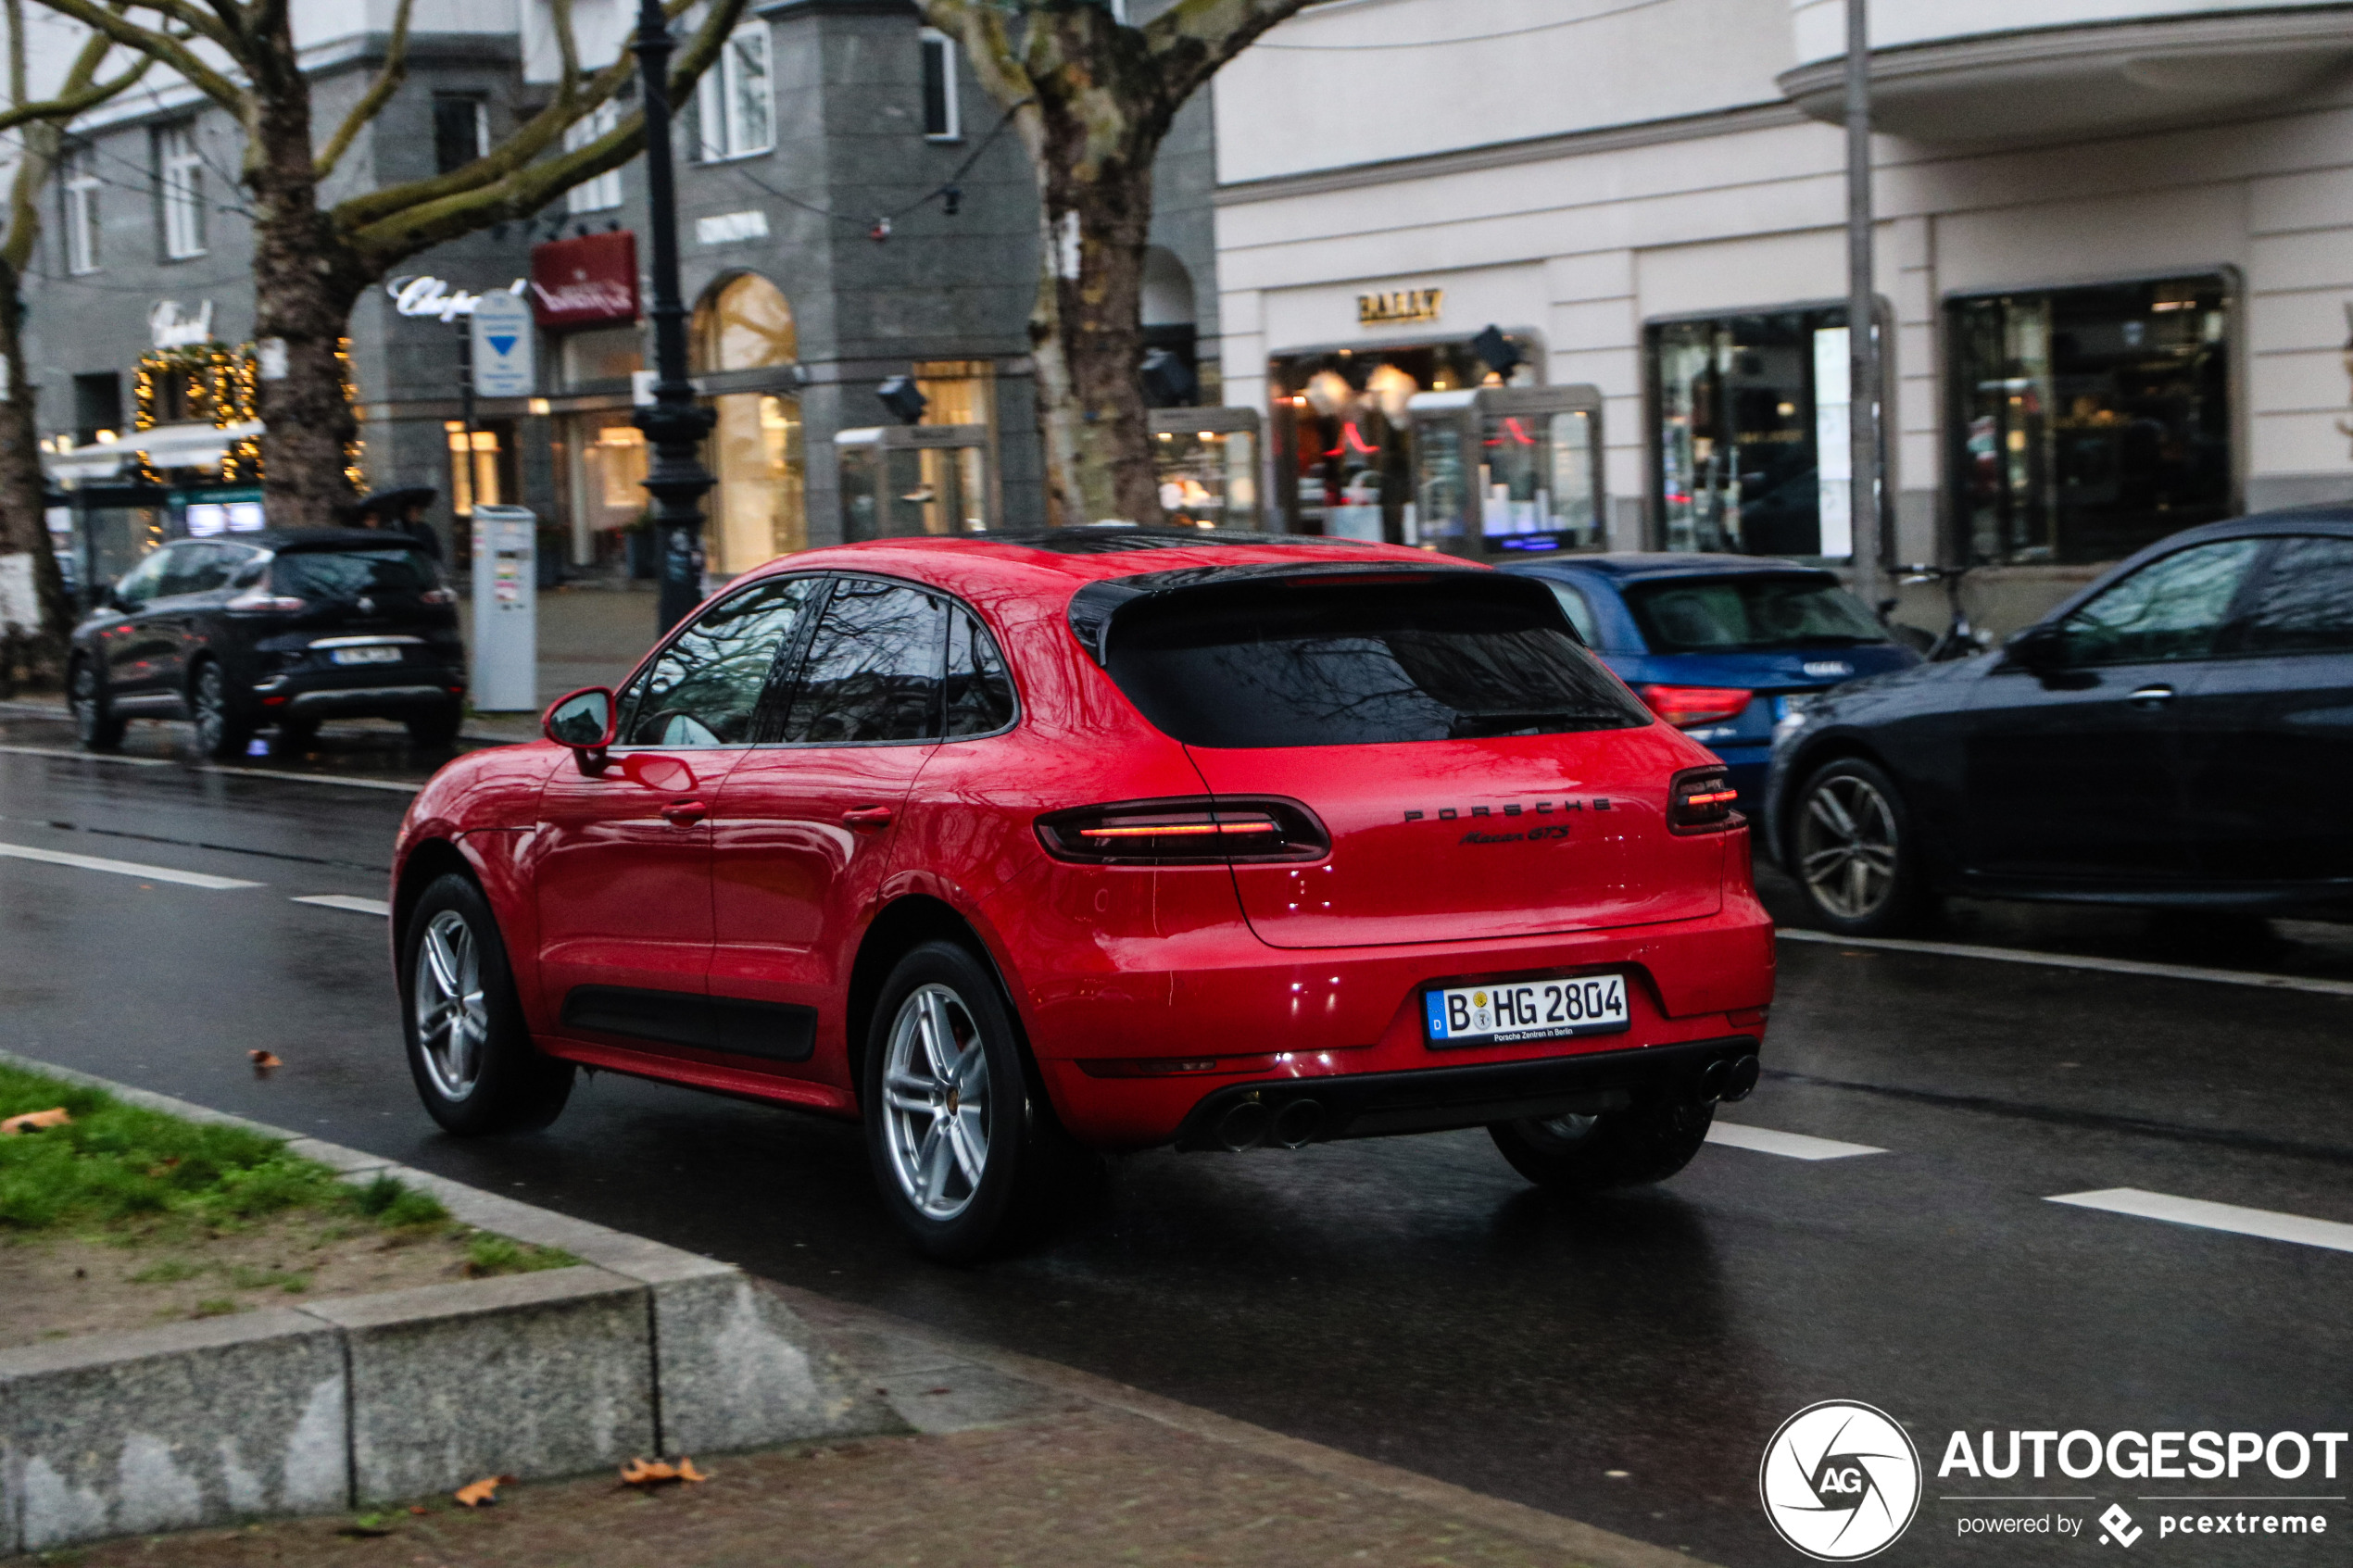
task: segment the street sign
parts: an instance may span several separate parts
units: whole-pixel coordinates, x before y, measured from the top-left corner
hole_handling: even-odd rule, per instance
[[[510,292],[482,295],[471,317],[472,356],[474,394],[484,398],[527,397],[536,392],[534,347],[534,321],[531,308],[523,299]]]

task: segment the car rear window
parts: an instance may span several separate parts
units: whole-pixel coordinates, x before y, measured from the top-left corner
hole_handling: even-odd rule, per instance
[[[1636,583],[1623,596],[1653,653],[1722,653],[1884,643],[1890,637],[1867,608],[1828,575],[1791,574],[1700,578]]]
[[[1114,680],[1155,726],[1186,744],[1208,747],[1259,748],[1415,742],[1636,727],[1650,716],[1579,646],[1549,596],[1475,579],[1463,583],[1258,584],[1176,595],[1124,610],[1113,626],[1106,665]]]
[[[305,550],[279,554],[271,565],[271,583],[277,592],[302,598],[328,601],[350,601],[365,596],[420,594],[439,586],[439,575],[430,558],[414,549],[388,548],[331,551]]]

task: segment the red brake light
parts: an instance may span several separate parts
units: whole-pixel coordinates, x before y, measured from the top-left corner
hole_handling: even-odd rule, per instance
[[[1680,729],[1729,721],[1740,715],[1752,700],[1753,693],[1744,689],[1646,684],[1637,688],[1639,694],[1659,718]]]
[[[1048,813],[1037,820],[1037,834],[1049,853],[1063,860],[1096,864],[1171,865],[1315,860],[1329,852],[1328,835],[1312,812],[1299,803],[1279,799],[1225,800],[1189,798],[1123,803]]]
[[[1737,825],[1743,820],[1732,809],[1739,793],[1730,785],[1726,768],[1707,767],[1680,771],[1670,783],[1668,818],[1669,830],[1681,834],[1707,832]]]

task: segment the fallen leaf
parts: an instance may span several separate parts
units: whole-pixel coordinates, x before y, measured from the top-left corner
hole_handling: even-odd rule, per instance
[[[661,1486],[681,1483],[699,1483],[709,1478],[695,1469],[690,1458],[684,1458],[675,1465],[663,1461],[633,1458],[620,1472],[622,1485],[648,1490]]]
[[[513,1483],[516,1478],[511,1475],[496,1475],[480,1480],[459,1488],[454,1495],[455,1500],[463,1507],[473,1508],[496,1504],[497,1490],[501,1485]]]
[[[430,1511],[424,1504],[410,1505],[409,1511],[412,1515],[422,1516],[428,1514]]]
[[[283,1065],[283,1060],[271,1052],[260,1049],[251,1049],[248,1054],[257,1076],[266,1077],[270,1072]]]
[[[73,1120],[66,1109],[58,1107],[48,1110],[26,1113],[0,1120],[0,1135],[16,1135],[25,1132],[68,1124]]]
[[[947,1386],[939,1386],[924,1390],[925,1396],[940,1396],[951,1393],[952,1389]]]

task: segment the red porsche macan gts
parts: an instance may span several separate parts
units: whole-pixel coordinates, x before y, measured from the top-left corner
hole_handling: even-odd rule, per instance
[[[1413,550],[1345,542],[1094,526],[1034,534],[887,541],[803,552],[734,582],[666,640],[619,690],[578,692],[549,709],[545,743],[471,753],[442,770],[408,813],[396,853],[393,933],[413,1073],[429,1112],[457,1134],[545,1126],[563,1107],[576,1065],[617,1071],[862,1121],[884,1199],[926,1253],[964,1259],[1038,1217],[1096,1150],[1250,1148],[1480,1125],[1528,1179],[1573,1190],[1665,1178],[1694,1155],[1717,1102],[1753,1085],[1774,972],[1770,924],[1751,886],[1749,834],[1710,755],[1652,714],[1587,653],[1542,583]]]

